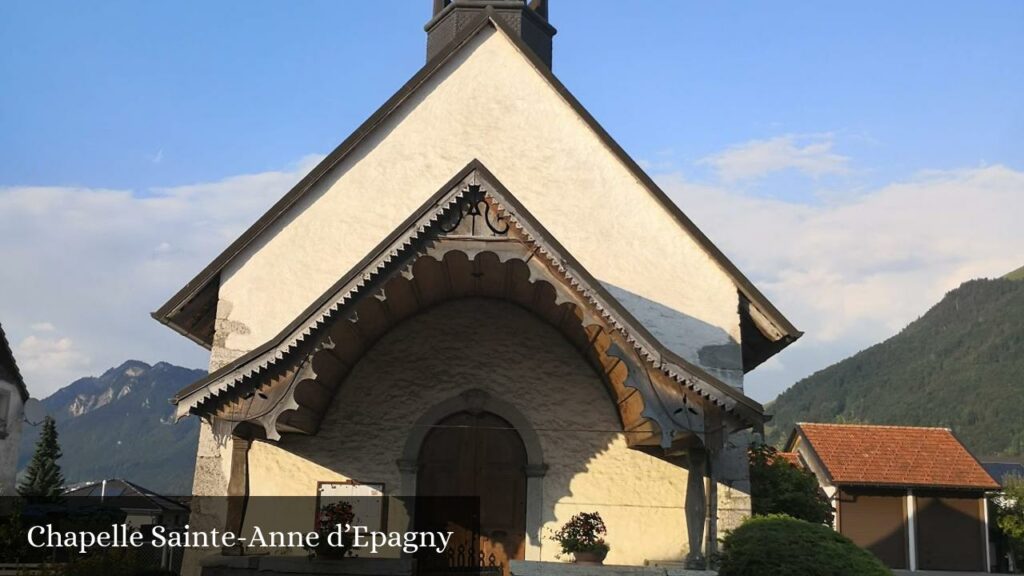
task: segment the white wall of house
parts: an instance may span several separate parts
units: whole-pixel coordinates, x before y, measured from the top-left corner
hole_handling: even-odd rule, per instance
[[[807,443],[803,441],[802,437],[798,436],[790,450],[799,454],[801,460],[816,477],[823,491],[830,500],[834,510],[838,511],[838,505],[835,498],[838,489],[829,480],[828,475],[824,466]]]
[[[479,159],[514,193],[530,212],[666,346],[734,385],[742,387],[738,298],[735,284],[547,82],[503,32],[487,28],[405,103],[390,119],[326,175],[309,195],[257,242],[249,247],[222,273],[214,363],[218,365],[251,350],[276,334],[471,160]],[[715,345],[714,360],[701,359],[700,349]]]
[[[23,403],[18,387],[13,383],[0,378],[0,496],[15,494],[16,482],[17,462],[23,418]]]

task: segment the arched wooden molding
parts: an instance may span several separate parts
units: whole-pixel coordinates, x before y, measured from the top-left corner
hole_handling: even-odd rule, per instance
[[[605,383],[630,444],[670,446],[684,432],[703,437],[702,402],[696,393],[686,391],[659,372],[647,370],[637,357],[624,353],[625,341],[610,330],[597,313],[586,310],[575,290],[559,285],[539,260],[526,261],[530,255],[523,245],[515,241],[499,247],[489,243],[490,251],[479,251],[472,260],[461,250],[445,251],[447,242],[439,242],[384,283],[383,287],[352,303],[351,312],[325,327],[298,367],[268,379],[266,385],[222,403],[215,417],[232,422],[254,422],[264,427],[267,439],[278,440],[282,432],[315,434],[337,388],[342,385],[346,375],[379,338],[413,315],[440,303],[467,297],[500,299],[519,305],[560,331],[585,357]],[[654,379],[662,379],[663,399]]]

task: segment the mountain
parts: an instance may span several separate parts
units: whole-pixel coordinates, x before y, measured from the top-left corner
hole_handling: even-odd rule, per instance
[[[850,422],[950,427],[977,456],[1020,456],[1024,451],[1024,281],[1011,279],[1015,273],[1024,276],[1024,269],[1000,279],[968,281],[947,294],[940,302],[893,337],[799,381],[766,408],[775,416],[768,431],[768,441],[778,444],[783,443],[796,422]]]
[[[189,494],[191,487],[198,434],[198,420],[190,417],[177,424],[173,424],[173,407],[168,400],[181,388],[205,376],[205,371],[184,368],[161,362],[151,366],[142,362],[131,360],[96,377],[81,378],[41,401],[48,414],[56,420],[63,456],[59,461],[67,483],[114,478],[122,478],[167,495]],[[18,467],[22,470],[31,458],[40,428],[26,425],[23,430]]]

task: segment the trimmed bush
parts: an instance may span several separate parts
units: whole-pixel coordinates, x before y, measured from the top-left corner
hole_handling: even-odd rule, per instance
[[[723,539],[719,576],[892,576],[891,572],[874,556],[830,528],[781,515],[754,516]]]

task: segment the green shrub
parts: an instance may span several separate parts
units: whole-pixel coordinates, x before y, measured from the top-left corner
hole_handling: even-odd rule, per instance
[[[870,553],[858,547],[850,540],[827,527],[780,515],[752,517],[726,536],[723,541],[719,576],[891,576],[892,572]]]
[[[137,552],[133,549],[111,548],[93,551],[86,555],[77,558],[64,566],[63,576],[134,576],[144,569]]]
[[[818,524],[833,524],[833,509],[831,503],[822,491],[814,474],[804,468],[793,465],[781,457],[774,447],[764,444],[750,446],[749,453],[752,511],[754,515],[782,514],[795,518]]]

